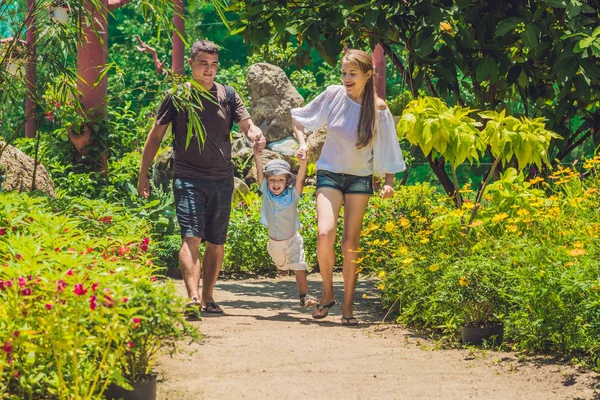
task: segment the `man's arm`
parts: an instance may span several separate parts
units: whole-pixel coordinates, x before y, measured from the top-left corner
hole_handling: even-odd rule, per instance
[[[248,139],[252,141],[254,145],[256,145],[258,151],[262,151],[266,145],[266,141],[264,137],[261,129],[254,124],[250,117],[237,123],[240,128],[248,138]]]
[[[139,171],[137,188],[139,195],[144,198],[148,198],[150,187],[148,177],[149,168],[158,150],[168,128],[169,124],[161,125],[154,124],[147,138],[143,149],[142,158]]]

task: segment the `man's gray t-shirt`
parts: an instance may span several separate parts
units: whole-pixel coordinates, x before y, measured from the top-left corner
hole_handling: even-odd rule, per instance
[[[186,150],[186,140],[188,128],[188,119],[184,112],[178,112],[173,102],[171,91],[168,91],[158,109],[156,120],[156,125],[166,125],[172,122],[172,131],[175,138],[174,177],[179,178],[187,178],[213,180],[232,179],[234,169],[231,157],[231,144],[229,126],[230,117],[232,112],[234,116],[233,120],[237,123],[251,117],[238,94],[235,95],[235,109],[232,111],[227,97],[225,86],[216,83],[209,92],[217,99],[218,105],[207,99],[202,98],[203,110],[198,115],[205,129],[205,140],[199,151],[198,137],[192,138]]]

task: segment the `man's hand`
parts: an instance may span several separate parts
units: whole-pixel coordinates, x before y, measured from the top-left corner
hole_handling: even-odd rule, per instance
[[[390,185],[384,185],[381,190],[381,196],[383,199],[392,198],[394,193],[394,190],[392,186]]]
[[[256,152],[257,150],[260,155],[266,146],[266,140],[259,128],[256,129],[258,129],[260,133],[259,134],[254,136],[254,139],[250,134],[248,135],[249,139],[253,142],[253,145],[255,149]]]
[[[146,173],[140,173],[138,177],[138,181],[137,186],[138,193],[142,198],[147,199],[149,195],[150,189],[149,180]]]

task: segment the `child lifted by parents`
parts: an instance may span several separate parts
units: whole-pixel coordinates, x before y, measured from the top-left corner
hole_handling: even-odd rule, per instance
[[[342,60],[342,85],[331,85],[304,108],[291,109],[296,137],[304,135],[304,128],[315,131],[327,124],[326,139],[317,166],[316,208],[318,225],[317,256],[323,283],[322,297],[311,313],[314,318],[319,319],[327,317],[330,308],[336,304],[333,286],[333,271],[335,259],[334,246],[336,238],[336,228],[342,205],[344,205],[344,224],[342,241],[344,292],[341,323],[348,325],[357,325],[358,321],[353,315],[353,301],[357,279],[357,265],[359,241],[363,218],[370,197],[373,193],[373,174],[386,178],[380,193],[383,198],[392,198],[394,174],[406,170],[392,117],[384,101],[375,95],[372,56],[362,50],[346,50]]]

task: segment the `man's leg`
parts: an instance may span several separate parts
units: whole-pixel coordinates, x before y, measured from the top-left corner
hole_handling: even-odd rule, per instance
[[[202,304],[205,305],[209,303],[214,303],[213,292],[215,286],[221,269],[224,257],[224,245],[219,245],[213,244],[207,241],[203,259],[203,273],[202,296]]]
[[[200,260],[199,251],[200,239],[195,237],[187,237],[183,239],[182,246],[179,253],[179,261],[183,276],[184,281],[189,299],[192,300],[195,296],[199,301],[200,297],[198,293],[200,281]]]

